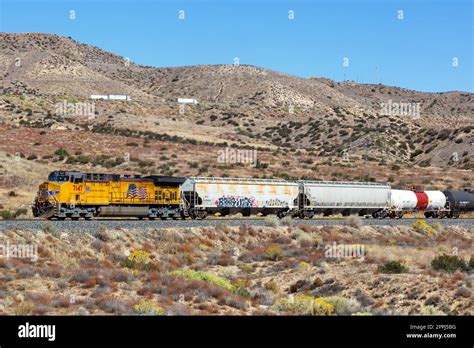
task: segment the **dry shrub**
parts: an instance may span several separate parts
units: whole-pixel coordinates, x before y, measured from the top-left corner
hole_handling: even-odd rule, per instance
[[[134,278],[133,274],[129,272],[124,271],[124,270],[117,269],[110,272],[110,279],[117,282],[124,282],[126,283],[132,281]]]
[[[94,273],[93,275],[89,270],[84,270],[80,269],[80,270],[73,271],[71,274],[70,282],[75,282],[84,284],[88,282],[91,278],[95,277]]]
[[[23,316],[32,314],[33,306],[31,303],[27,302],[22,302],[22,303],[15,307],[14,311],[13,311],[15,315]]]
[[[276,244],[270,244],[265,250],[265,256],[268,260],[275,261],[276,261],[282,258],[283,256],[283,252],[280,246]]]
[[[218,304],[223,305],[229,306],[234,308],[239,309],[244,311],[248,309],[248,305],[247,301],[236,295],[228,293],[227,296],[220,297],[218,300]]]
[[[64,296],[60,295],[55,297],[51,300],[51,305],[55,308],[67,308],[71,306],[71,298]]]
[[[131,309],[127,303],[111,297],[107,295],[97,299],[96,304],[99,308],[108,313],[121,314],[129,314],[131,313]]]
[[[274,307],[277,311],[296,314],[301,315],[310,315],[323,316],[332,314],[334,311],[334,306],[323,299],[325,298],[317,298],[301,294],[296,295],[296,296],[288,298],[280,298],[275,302]]]
[[[51,301],[52,300],[50,295],[46,293],[29,293],[27,296],[30,301],[37,305],[45,305],[50,303]]]
[[[227,254],[222,254],[224,255],[220,255],[216,262],[217,265],[226,266],[233,265],[235,264],[235,260],[234,259],[231,255]]]
[[[280,221],[278,217],[275,215],[267,215],[265,218],[265,226],[273,227],[277,227],[280,225]]]
[[[297,227],[301,230],[308,234],[312,233],[313,231],[313,227],[309,225],[305,224],[298,224]]]
[[[358,216],[352,215],[346,218],[345,219],[345,224],[351,227],[358,229],[362,227],[363,225],[362,219]]]
[[[43,277],[56,278],[61,278],[63,269],[62,270],[62,266],[55,264],[52,264],[45,266],[38,269],[38,271],[39,275]]]

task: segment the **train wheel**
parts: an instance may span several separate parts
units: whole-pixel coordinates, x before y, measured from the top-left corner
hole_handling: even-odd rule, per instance
[[[79,217],[71,217],[71,220],[75,221],[79,220]]]

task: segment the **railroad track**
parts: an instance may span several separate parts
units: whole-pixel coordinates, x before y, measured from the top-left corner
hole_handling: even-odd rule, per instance
[[[67,220],[63,221],[31,219],[27,219],[6,221],[0,221],[0,232],[13,229],[37,231],[42,229],[45,225],[50,224],[55,225],[58,230],[71,232],[92,231],[102,226],[107,228],[116,229],[148,229],[173,228],[206,227],[219,225],[238,226],[244,225],[261,226],[267,226],[268,224],[264,218],[243,218],[239,219],[216,219],[194,220],[157,220],[109,219],[83,220],[73,221]],[[371,226],[386,226],[411,225],[420,218],[406,218],[404,219],[361,219],[363,224]],[[321,218],[323,219],[302,220],[296,219],[290,222],[291,225],[305,224],[312,225],[346,225],[344,218]],[[474,218],[461,218],[459,219],[423,219],[430,223],[439,223],[444,226],[453,225],[467,227],[474,227]],[[285,221],[279,221],[281,225],[285,225]]]

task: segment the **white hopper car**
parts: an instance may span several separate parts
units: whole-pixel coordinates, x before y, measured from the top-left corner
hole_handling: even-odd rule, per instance
[[[209,214],[220,213],[221,216],[239,212],[246,216],[253,214],[261,213],[262,215],[275,214],[281,217],[294,212],[297,208],[297,200],[299,189],[298,183],[289,181],[280,180],[235,178],[203,177],[188,177],[181,187],[182,195],[189,216],[196,218],[204,218]]]
[[[386,209],[390,201],[390,186],[385,184],[365,182],[342,182],[320,181],[300,181],[299,208],[298,216],[303,217],[310,217],[321,213],[326,216],[332,215],[340,213],[344,216],[355,214],[362,216],[367,215],[371,215],[375,216]]]

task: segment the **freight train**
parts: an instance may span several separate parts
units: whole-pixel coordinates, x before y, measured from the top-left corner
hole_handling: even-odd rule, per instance
[[[474,193],[469,190],[461,191],[442,191],[400,190],[392,189],[388,184],[367,182],[343,182],[298,180],[294,181],[262,179],[203,177],[137,176],[69,171],[55,171],[50,174],[47,181],[41,184],[32,206],[33,216],[51,219],[89,219],[95,217],[130,217],[154,219],[181,218],[203,219],[212,214],[226,215],[240,213],[244,216],[274,214],[281,218],[287,216],[303,218],[311,218],[317,215],[329,216],[339,214],[346,216],[354,214],[361,216],[377,218],[402,218],[406,213],[423,212],[426,218],[458,218],[461,213],[474,211]]]

